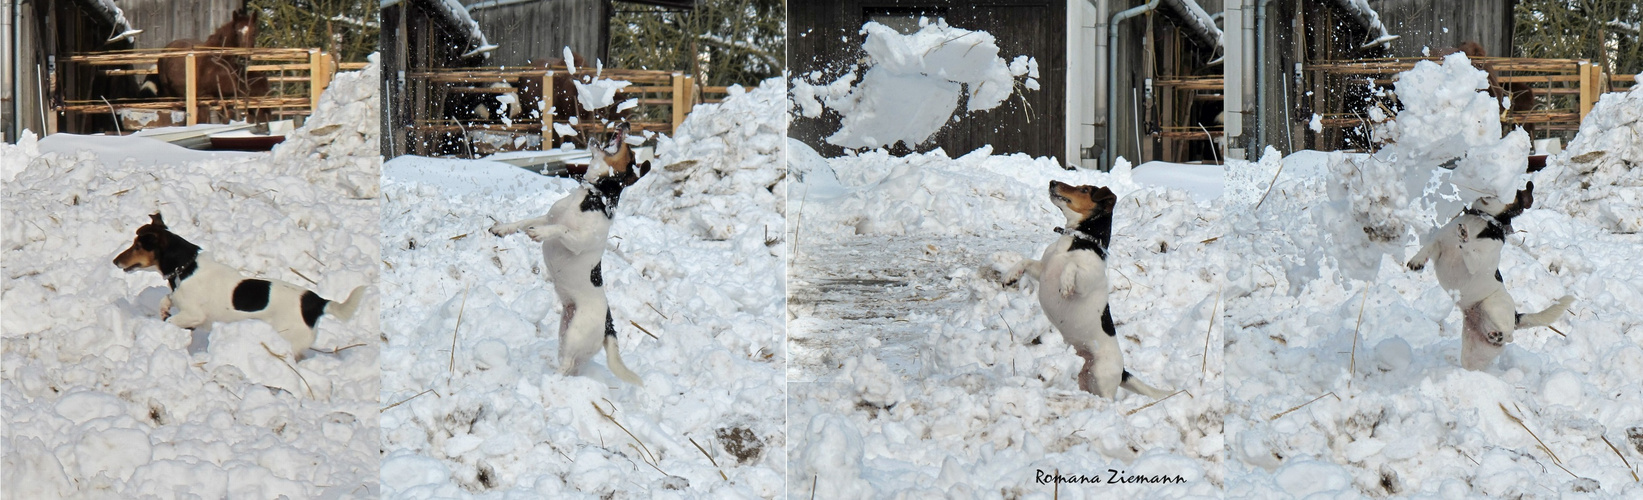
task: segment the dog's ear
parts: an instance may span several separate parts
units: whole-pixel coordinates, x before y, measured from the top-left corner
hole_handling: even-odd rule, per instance
[[[1517,191],[1516,202],[1520,210],[1524,209],[1531,208],[1533,203],[1533,192],[1534,186],[1532,181],[1528,181],[1525,188]]]
[[[631,186],[650,171],[650,161],[635,164],[629,167],[623,179],[624,185]]]
[[[1107,186],[1100,186],[1090,193],[1091,199],[1101,212],[1111,213],[1117,202],[1117,196]]]
[[[165,229],[166,227],[165,223],[164,223],[160,212],[156,212],[153,214],[151,214],[151,224],[157,226],[161,229]]]

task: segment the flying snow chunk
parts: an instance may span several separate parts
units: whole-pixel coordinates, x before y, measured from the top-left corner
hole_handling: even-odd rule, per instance
[[[570,47],[565,46],[562,51],[563,59],[569,73],[575,74],[576,70],[576,61]]]
[[[1000,56],[996,40],[990,33],[951,27],[940,21],[924,25],[918,32],[906,35],[876,22],[867,22],[860,31],[868,36],[862,46],[870,61],[866,72],[857,83],[855,70],[826,85],[795,85],[794,99],[804,116],[819,115],[821,110],[812,103],[818,100],[842,115],[841,128],[826,140],[830,143],[850,148],[867,148],[902,143],[910,146],[925,142],[952,119],[966,92],[969,97],[961,102],[967,112],[990,110],[1005,102],[1015,91],[1017,77],[1035,78],[1037,70],[1036,60],[1022,56],[1008,63]],[[1035,82],[1030,82],[1023,88],[1036,89]]]
[[[610,106],[615,103],[616,93],[621,89],[629,86],[632,82],[617,80],[597,79],[590,83],[573,82],[578,94],[578,101],[585,110],[592,111]]]

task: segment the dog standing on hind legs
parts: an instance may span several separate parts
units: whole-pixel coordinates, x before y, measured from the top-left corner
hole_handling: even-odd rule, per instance
[[[1561,316],[1573,302],[1572,296],[1565,295],[1556,303],[1541,312],[1529,314],[1516,313],[1514,300],[1504,286],[1499,264],[1505,236],[1513,232],[1511,220],[1532,206],[1534,185],[1530,181],[1509,204],[1493,196],[1481,197],[1447,224],[1436,231],[1431,239],[1406,265],[1412,270],[1419,271],[1431,260],[1441,287],[1457,294],[1457,305],[1463,311],[1462,366],[1469,370],[1481,370],[1488,367],[1514,338],[1514,330],[1549,325]]]
[[[579,187],[553,204],[546,216],[493,226],[490,231],[499,237],[523,230],[534,240],[541,243],[549,277],[563,306],[560,325],[560,374],[577,375],[581,364],[600,350],[602,338],[609,369],[621,380],[642,387],[643,381],[625,366],[620,357],[616,332],[604,288],[601,264],[612,220],[623,189],[637,181],[644,172],[636,164],[633,151],[625,141],[630,126],[625,123],[618,126],[607,141],[589,145],[592,159]]]
[[[1116,339],[1116,331],[1108,303],[1108,283],[1105,272],[1116,195],[1106,187],[1077,186],[1051,181],[1048,192],[1052,201],[1067,217],[1066,228],[1056,228],[1061,237],[1046,249],[1041,260],[1024,259],[1005,276],[1005,285],[1013,284],[1025,273],[1040,281],[1039,299],[1046,316],[1085,362],[1077,377],[1081,390],[1114,400],[1120,387],[1157,400],[1169,393],[1147,385],[1124,369],[1123,356]]]

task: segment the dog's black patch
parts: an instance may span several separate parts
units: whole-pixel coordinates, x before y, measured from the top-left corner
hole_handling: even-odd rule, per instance
[[[301,311],[305,322],[310,328],[314,328],[329,302],[312,291],[305,291],[301,298]]]
[[[1501,273],[1497,270],[1495,273],[1495,279],[1499,282],[1503,283],[1503,278]]]
[[[197,268],[197,256],[200,251],[199,247],[168,231],[152,233],[151,239],[144,235],[139,238],[139,242],[147,249],[153,252],[157,258],[157,265],[162,275],[166,277],[171,288],[175,289],[179,282],[191,276]]]
[[[586,183],[590,186],[589,192],[580,205],[580,210],[586,212],[598,211],[609,218],[614,217],[614,212],[619,203],[621,194],[625,185],[622,178],[614,177],[604,177]]]
[[[609,309],[607,308],[605,327],[605,336],[613,338],[617,336],[612,316]]]
[[[1107,249],[1110,242],[1112,217],[1111,213],[1098,213],[1081,221],[1075,229],[1072,242],[1069,248],[1070,251],[1083,250],[1091,250],[1104,260],[1108,257]]]
[[[238,282],[232,294],[232,304],[235,310],[251,312],[264,310],[268,306],[271,284],[268,280],[254,279],[249,279]]]
[[[1121,383],[1127,382],[1133,376],[1126,370],[1122,372],[1121,379]]]
[[[594,190],[590,189],[585,196],[579,207],[582,212],[599,212],[609,217],[610,210],[605,202],[604,197]]]
[[[590,281],[593,286],[598,287],[602,287],[603,283],[602,272],[602,261],[593,267],[590,273]]]
[[[1116,328],[1110,312],[1110,305],[1104,308],[1101,319],[1102,323],[1102,327],[1105,333],[1110,336],[1116,336]]]
[[[1487,220],[1487,226],[1477,236],[1481,238],[1498,240],[1503,242],[1505,235],[1505,228],[1499,223],[1493,220]]]

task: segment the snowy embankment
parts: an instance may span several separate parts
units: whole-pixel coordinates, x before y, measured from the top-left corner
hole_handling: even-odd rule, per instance
[[[1376,156],[1305,152],[1284,158],[1270,149],[1260,161],[1229,164],[1227,212],[1241,264],[1232,266],[1227,291],[1228,495],[1233,497],[1385,495],[1500,498],[1554,496],[1583,492],[1606,498],[1636,498],[1643,490],[1626,463],[1643,463],[1643,312],[1643,272],[1636,264],[1643,247],[1643,168],[1643,87],[1603,96],[1566,152],[1550,158],[1546,169],[1524,176],[1521,159],[1527,139],[1487,130],[1498,117],[1467,66],[1442,78],[1401,80],[1397,92],[1410,109],[1396,120],[1402,141]],[[1527,180],[1535,182],[1535,206],[1515,219],[1501,256],[1500,273],[1520,312],[1539,311],[1567,292],[1577,298],[1569,313],[1553,325],[1567,337],[1544,327],[1521,331],[1491,368],[1474,372],[1459,367],[1461,313],[1430,272],[1412,272],[1403,267],[1424,234],[1459,211],[1459,200],[1431,196],[1448,182],[1508,193]],[[1343,214],[1393,214],[1381,251],[1362,251],[1363,226],[1340,222]],[[1371,183],[1341,185],[1341,173],[1353,164],[1385,170],[1378,201]],[[1406,167],[1411,158],[1459,158],[1454,176],[1428,174],[1437,160]]]
[[[563,377],[557,372],[561,307],[547,278],[540,245],[521,235],[499,238],[486,231],[494,224],[539,216],[577,186],[573,180],[546,177],[500,163],[403,157],[387,162],[383,200],[384,333],[389,343],[382,365],[383,483],[393,498],[538,496],[730,498],[774,497],[783,491],[784,400],[782,229],[786,189],[783,146],[786,108],[781,80],[770,80],[751,93],[735,89],[722,104],[697,106],[673,138],[659,138],[655,170],[624,191],[603,262],[603,275],[624,362],[646,382],[642,389],[615,380],[597,355],[581,376]]]
[[[1086,498],[1107,495],[1215,495],[1222,476],[1220,328],[1210,328],[1223,257],[1223,226],[1212,203],[1195,203],[1189,191],[1136,184],[1126,164],[1113,173],[1062,170],[1052,159],[992,155],[986,148],[953,160],[940,151],[897,158],[878,151],[825,160],[799,143],[790,142],[790,166],[801,180],[793,187],[795,240],[804,248],[790,263],[792,388],[788,420],[794,443],[788,450],[788,496],[843,498],[888,497],[904,493],[929,496],[1052,494],[1053,485],[1034,482],[1037,472],[1107,476],[1110,468],[1132,475],[1181,477],[1185,484],[1060,485],[1061,497]],[[1023,257],[1037,258],[1066,220],[1046,195],[1049,180],[1110,186],[1119,194],[1109,266],[1113,314],[1129,371],[1158,387],[1189,390],[1150,407],[1147,398],[1124,392],[1113,402],[1080,391],[1072,377],[1083,363],[1043,316],[1032,282],[1004,288],[998,275]],[[872,284],[857,297],[840,294],[841,284]],[[1216,179],[1196,184],[1219,186],[1219,169],[1198,170]]]
[[[0,148],[5,186],[3,326],[4,496],[13,498],[108,497],[296,498],[377,496],[378,309],[370,297],[350,322],[328,317],[319,321],[315,349],[345,349],[289,364],[270,354],[289,352],[289,346],[266,322],[245,321],[198,329],[194,334],[159,320],[159,302],[170,290],[155,271],[123,272],[112,264],[113,257],[131,244],[135,229],[161,210],[171,231],[203,248],[212,259],[252,275],[299,284],[330,298],[342,299],[355,286],[375,284],[378,273],[377,211],[379,72],[374,63],[362,72],[338,74],[310,121],[270,154],[200,153],[145,138],[56,135]]]

